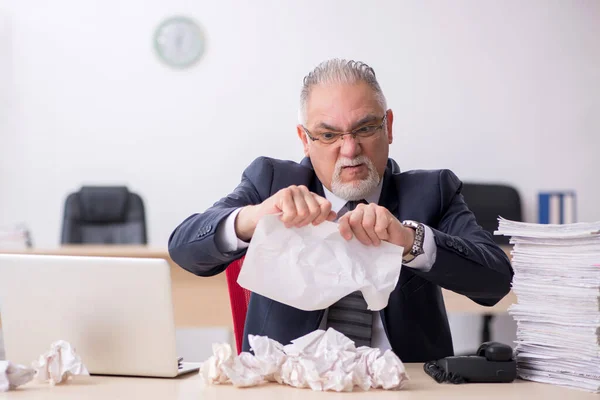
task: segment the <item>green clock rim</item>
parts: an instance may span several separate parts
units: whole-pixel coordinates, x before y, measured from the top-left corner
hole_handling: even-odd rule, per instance
[[[153,45],[155,52],[160,60],[165,64],[171,67],[182,69],[189,67],[197,63],[204,53],[206,48],[205,43],[205,38],[202,29],[198,23],[192,18],[184,16],[174,16],[167,18],[156,27],[153,36]],[[162,28],[169,24],[173,23],[176,22],[184,22],[190,24],[196,28],[202,42],[202,49],[194,58],[187,62],[177,63],[171,62],[164,57],[159,48],[158,43],[158,35]]]

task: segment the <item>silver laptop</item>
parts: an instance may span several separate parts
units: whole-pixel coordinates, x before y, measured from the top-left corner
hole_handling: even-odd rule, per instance
[[[28,366],[49,348],[52,342],[64,339],[73,345],[91,374],[161,377],[172,377],[198,370],[199,364],[183,363],[177,358],[169,263],[162,259],[25,255],[0,254],[0,311],[7,360]]]

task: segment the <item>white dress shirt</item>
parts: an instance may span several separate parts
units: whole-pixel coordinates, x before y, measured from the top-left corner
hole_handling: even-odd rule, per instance
[[[249,243],[245,242],[238,238],[235,232],[235,220],[238,214],[241,209],[237,209],[232,213],[222,222],[218,226],[216,232],[216,244],[219,250],[225,253],[239,250],[248,247]],[[429,227],[425,225],[425,234],[423,246],[424,253],[416,257],[408,263],[403,264],[408,267],[425,271],[429,271],[435,262],[437,251],[434,238],[433,233]],[[373,312],[373,320],[371,346],[378,348],[383,352],[391,348],[390,342],[386,336],[379,311]],[[347,200],[341,199],[324,187],[323,188],[326,199],[330,201],[332,205],[332,211],[336,212],[339,219],[347,210],[346,206]],[[364,199],[369,203],[378,203],[383,185],[383,179],[375,190]],[[325,310],[319,329],[326,329],[327,317],[328,310]]]

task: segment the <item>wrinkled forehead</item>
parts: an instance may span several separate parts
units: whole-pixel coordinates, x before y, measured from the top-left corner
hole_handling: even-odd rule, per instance
[[[365,119],[381,118],[385,112],[378,100],[376,92],[367,84],[363,82],[352,84],[334,84],[316,85],[312,87],[306,105],[306,125],[313,128],[324,125],[331,127],[335,127],[341,130],[351,129]]]

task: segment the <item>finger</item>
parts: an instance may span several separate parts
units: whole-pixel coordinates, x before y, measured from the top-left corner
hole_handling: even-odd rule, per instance
[[[305,198],[303,191],[299,188],[295,188],[292,192],[294,202],[296,210],[296,216],[292,222],[292,226],[298,227],[303,225],[304,221],[310,217],[310,209],[306,203]]]
[[[349,213],[346,213],[345,215],[340,218],[338,222],[339,224],[338,229],[340,233],[344,239],[348,240],[352,239],[353,235],[352,230],[349,224]]]
[[[381,241],[377,235],[374,230],[376,222],[376,209],[378,206],[373,203],[364,207],[362,223],[362,227],[368,236],[373,245],[379,246]]]
[[[312,194],[313,200],[318,204],[319,210],[319,215],[312,221],[313,225],[317,225],[321,223],[326,220],[330,220],[331,221],[335,219],[335,213],[330,210],[332,206],[331,202],[324,198],[313,193]]]
[[[320,217],[321,213],[321,208],[311,193],[307,190],[304,194],[304,201],[308,208],[308,216],[303,220],[302,220],[298,226],[304,226],[310,223],[314,223],[315,220]]]
[[[315,199],[319,204],[321,204],[325,202],[330,202],[326,198],[319,195],[311,192],[311,193]]]
[[[292,196],[292,191],[289,187],[287,190],[281,192],[280,204],[279,208],[281,209],[282,213],[280,220],[284,223],[287,228],[291,227],[293,221],[297,215],[296,210],[296,206],[294,200]]]
[[[333,221],[337,218],[337,214],[334,211],[330,211],[326,219],[328,221]]]
[[[390,237],[388,229],[390,223],[390,219],[388,213],[386,209],[382,207],[378,207],[376,210],[376,221],[374,229],[375,234],[377,235],[379,239],[384,241],[388,241]]]
[[[349,213],[350,214],[349,219],[349,224],[353,234],[359,241],[365,245],[370,245],[372,244],[371,240],[365,231],[362,225],[362,221],[364,213],[364,206],[362,207],[358,206],[356,209]]]

